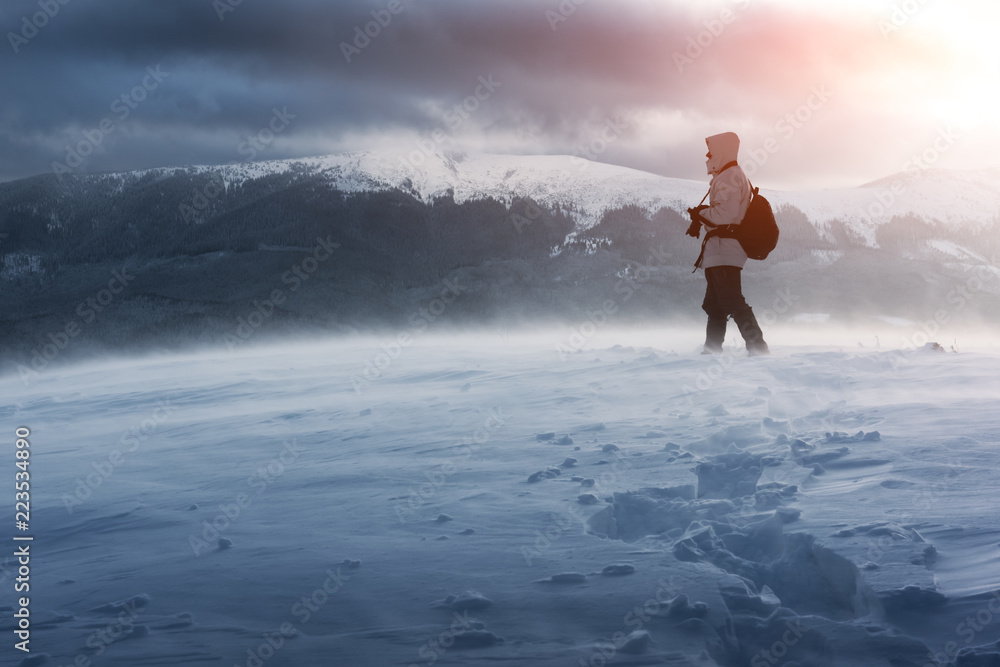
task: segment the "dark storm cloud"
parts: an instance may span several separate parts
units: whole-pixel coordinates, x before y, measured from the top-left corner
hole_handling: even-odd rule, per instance
[[[81,171],[136,168],[170,164],[226,162],[243,158],[236,148],[245,137],[265,126],[275,108],[286,109],[296,118],[261,158],[289,157],[341,147],[359,138],[407,136],[443,127],[442,110],[470,95],[482,77],[494,76],[503,85],[464,130],[478,130],[484,145],[496,145],[515,135],[535,137],[533,152],[566,152],[583,142],[607,119],[653,109],[722,122],[739,117],[746,127],[764,126],[800,102],[814,84],[837,82],[886,58],[885,47],[871,24],[744,1],[709,3],[660,3],[596,0],[417,0],[354,2],[231,0],[62,0],[40,0],[59,11],[25,43],[11,44],[9,34],[22,32],[22,17],[39,13],[39,1],[17,0],[0,9],[0,23],[6,34],[0,74],[9,92],[0,103],[0,180],[47,171],[107,118],[114,128],[79,167]],[[670,174],[674,157],[624,142],[601,157]],[[688,64],[675,59],[724,9],[733,13],[724,33]],[[129,97],[147,78],[148,66],[168,74],[138,102]],[[365,26],[377,37],[363,36]],[[121,119],[122,103],[130,112]]]

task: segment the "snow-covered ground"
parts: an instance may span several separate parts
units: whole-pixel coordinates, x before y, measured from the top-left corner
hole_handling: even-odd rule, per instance
[[[770,359],[698,356],[696,332],[645,330],[641,342],[604,330],[577,353],[566,332],[519,336],[492,333],[447,337],[425,334],[409,347],[395,347],[393,336],[88,364],[49,372],[26,388],[15,375],[0,379],[8,458],[3,477],[13,480],[15,426],[31,429],[31,649],[37,665],[237,665],[244,666],[487,665],[925,665],[975,646],[985,654],[1000,637],[1000,520],[995,510],[1000,431],[1000,353],[988,348],[942,353],[857,347],[786,347],[776,335]],[[16,565],[7,548],[0,583],[5,666],[26,657],[11,647]],[[4,502],[3,523],[13,535],[13,503]]]

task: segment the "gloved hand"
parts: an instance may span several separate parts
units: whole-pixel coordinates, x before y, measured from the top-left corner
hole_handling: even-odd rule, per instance
[[[692,222],[685,234],[697,239],[700,236],[702,221],[700,212],[710,207],[706,205],[700,205],[693,208],[689,208],[687,211],[691,218]]]
[[[689,227],[686,232],[687,235],[692,237],[696,239],[700,238],[701,226],[700,220],[694,219]]]

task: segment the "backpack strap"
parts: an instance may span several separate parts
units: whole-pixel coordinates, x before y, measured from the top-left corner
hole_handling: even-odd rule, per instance
[[[732,167],[738,166],[738,162],[734,160],[728,163],[722,167],[716,175],[717,176],[722,173],[728,169]]]
[[[702,223],[712,227],[706,234],[702,241],[701,250],[698,258],[695,263],[693,273],[699,268],[703,260],[705,250],[708,240],[713,237],[726,238],[737,238],[737,234],[736,225],[726,224],[728,225],[714,225],[705,221]]]
[[[718,172],[717,172],[713,178],[718,176],[730,168],[738,166],[738,161],[732,161],[723,166],[723,168]],[[699,204],[699,206],[703,205],[705,200],[708,198],[711,192],[711,186],[709,190]],[[702,221],[707,225],[712,226],[717,226],[707,221]],[[751,190],[753,189],[751,183]]]
[[[703,224],[713,229],[710,231],[719,231],[719,236],[727,233],[731,234],[735,225],[717,225],[703,218],[701,218]],[[759,194],[759,188],[754,188],[748,178],[748,183],[750,184],[751,200]],[[729,164],[726,167],[737,164],[735,162]],[[705,202],[703,198],[702,203]]]
[[[702,242],[701,247],[700,253],[694,265],[693,273],[695,273],[700,266],[703,260],[706,245],[709,237],[706,235]]]

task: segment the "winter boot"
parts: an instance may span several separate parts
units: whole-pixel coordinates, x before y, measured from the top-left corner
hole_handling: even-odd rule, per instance
[[[765,355],[769,354],[769,350],[768,346],[764,340],[762,332],[751,308],[748,305],[745,309],[741,309],[733,314],[733,319],[736,323],[745,341],[746,347],[750,356]]]
[[[702,354],[716,354],[721,353],[727,326],[727,318],[709,317],[706,332],[706,340]]]

